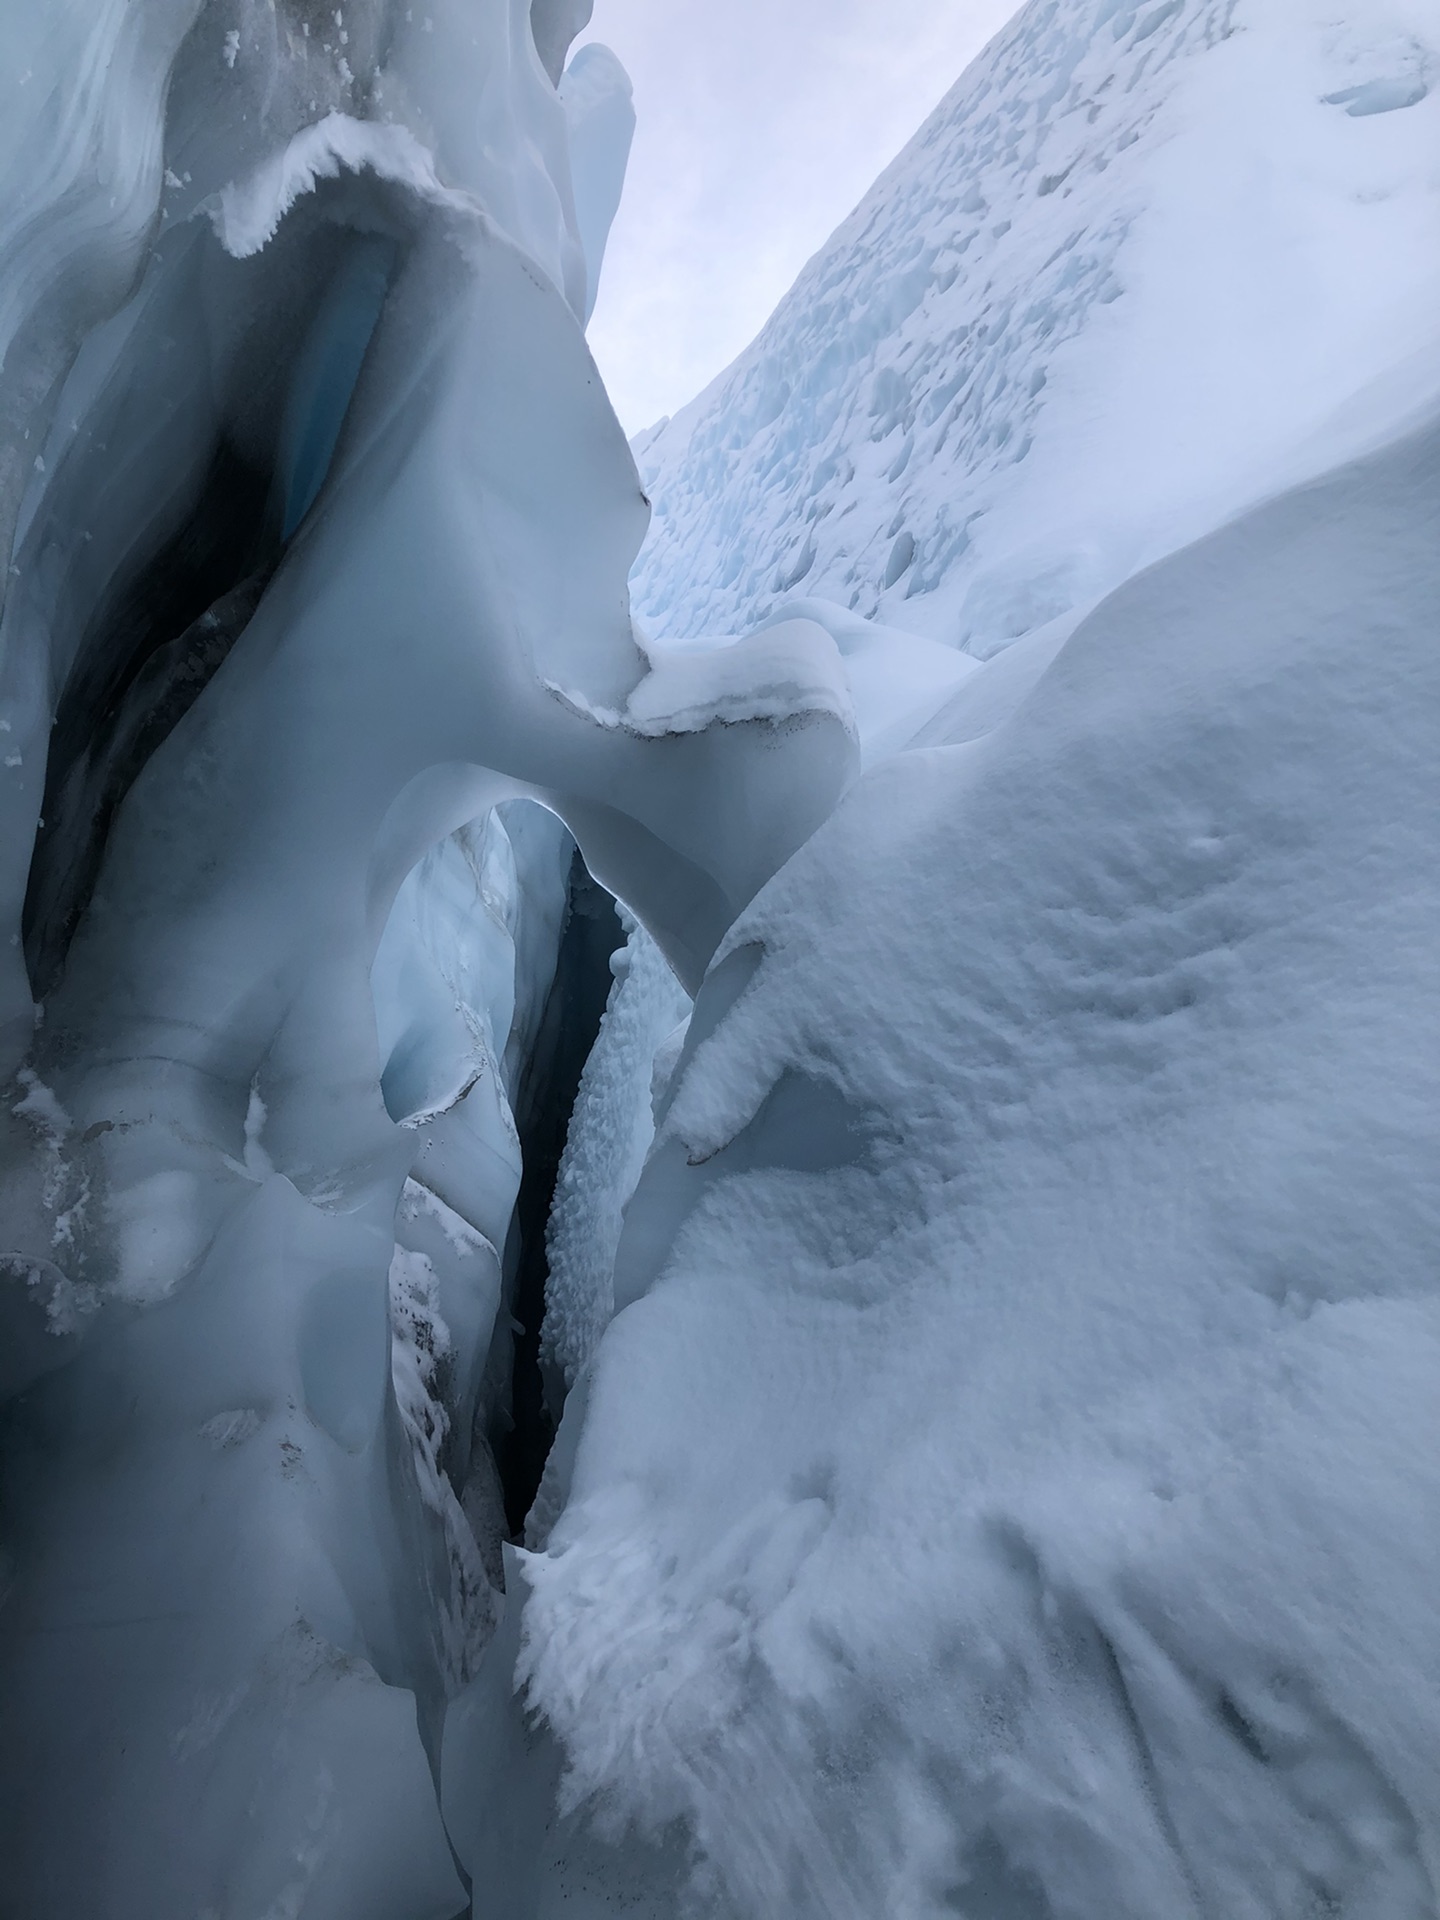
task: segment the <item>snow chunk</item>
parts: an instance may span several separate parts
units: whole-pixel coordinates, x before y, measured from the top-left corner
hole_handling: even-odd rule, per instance
[[[862,750],[862,765],[868,765],[909,744],[919,730],[977,670],[973,659],[933,640],[867,618],[820,598],[790,598],[782,602],[762,624],[762,631],[792,620],[810,620],[826,629],[841,655]]]
[[[259,1432],[263,1423],[260,1414],[253,1408],[246,1407],[219,1412],[201,1425],[200,1434],[215,1451],[224,1452],[241,1445]]]
[[[25,1091],[21,1099],[12,1105],[11,1112],[34,1122],[52,1146],[58,1148],[74,1129],[72,1120],[53,1092],[30,1067],[18,1070],[16,1078]]]
[[[369,172],[405,188],[427,204],[472,217],[480,215],[480,205],[470,194],[444,186],[436,172],[433,156],[404,124],[363,121],[334,111],[303,130],[247,177],[224,187],[210,217],[223,247],[237,260],[257,254],[273,239],[286,215],[300,198],[314,190],[319,180],[338,178],[342,172]]]
[[[813,620],[789,619],[737,639],[642,642],[651,668],[632,693],[623,714],[624,724],[642,735],[696,732],[717,721],[732,724],[752,720],[782,720],[804,712],[828,712],[854,731],[853,707],[834,646],[824,628]]]

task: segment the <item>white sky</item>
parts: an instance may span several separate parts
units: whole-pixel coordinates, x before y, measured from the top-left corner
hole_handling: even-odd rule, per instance
[[[634,81],[638,125],[624,200],[612,234],[589,340],[620,417],[631,434],[691,399],[749,342],[801,269],[990,37],[1017,8],[1017,0],[596,0],[594,21],[582,39],[600,39],[615,50]]]

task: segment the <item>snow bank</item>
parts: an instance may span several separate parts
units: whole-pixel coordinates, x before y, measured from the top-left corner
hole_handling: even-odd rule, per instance
[[[678,1087],[628,1216],[615,1276],[621,1311],[597,1353],[569,1502],[543,1553],[526,1557],[521,1673],[561,1752],[534,1747],[508,1802],[518,1820],[545,1767],[564,1772],[548,1888],[666,1885],[645,1912],[681,1910],[666,1827],[689,1837],[699,1911],[745,1915],[1270,1916],[1310,1913],[1433,1915],[1440,1864],[1437,1413],[1435,959],[1440,913],[1433,867],[1440,429],[1259,508],[1130,582],[1081,624],[1019,699],[986,695],[1004,655],[973,676],[948,709],[953,738],[876,767],[736,925],[699,999]],[[612,1842],[586,1876],[563,1835],[590,1818]]]

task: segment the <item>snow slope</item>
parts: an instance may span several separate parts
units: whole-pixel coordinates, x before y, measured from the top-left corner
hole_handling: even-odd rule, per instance
[[[446,1722],[445,1809],[456,1851],[504,1912],[804,1920],[1382,1920],[1440,1917],[1439,1298],[1435,1287],[1440,785],[1440,356],[1436,349],[1440,41],[1432,8],[1290,0],[1034,1],[985,55],[804,275],[752,348],[681,416],[636,443],[656,518],[633,579],[651,650],[713,652],[706,635],[804,620],[827,628],[843,657],[868,771],[729,932],[703,984],[615,1256],[613,1320],[568,1403],[516,1604]]]
[[[1429,0],[1152,0],[1062,0],[1026,7],[980,58],[804,272],[753,345],[688,408],[635,442],[656,518],[634,580],[638,614],[658,633],[729,632],[798,590],[986,656],[1012,638],[1077,607],[1282,483],[1321,471],[1440,387],[1433,326],[1440,280],[1440,28]]]
[[[965,1914],[973,1920],[1430,1919],[1440,1910],[1440,1618],[1440,1302],[1436,1290],[1440,897],[1434,864],[1440,717],[1440,425],[1248,514],[1129,582],[1084,621],[1019,703],[986,699],[1013,653],[979,670],[924,746],[876,766],[735,926],[698,1000],[676,1092],[628,1215],[614,1282],[619,1314],[598,1350],[568,1505],[542,1554],[529,1557],[520,1672],[564,1755],[560,1808],[615,1837],[640,1913],[688,1911],[659,1842],[688,1835],[699,1913],[837,1920]]]

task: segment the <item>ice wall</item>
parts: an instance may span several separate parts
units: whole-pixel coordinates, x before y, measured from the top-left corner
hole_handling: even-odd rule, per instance
[[[299,1915],[308,1920],[454,1920],[469,1898],[439,1815],[435,1771],[446,1699],[466,1682],[494,1624],[502,1522],[491,1447],[508,1380],[507,1240],[521,1167],[512,1109],[548,995],[574,842],[693,986],[734,916],[831,808],[857,756],[835,648],[816,628],[798,681],[784,640],[748,644],[746,676],[676,689],[631,633],[626,578],[648,511],[582,335],[622,144],[601,108],[624,93],[616,65],[590,57],[590,118],[555,88],[580,9],[462,0],[420,7],[118,3],[4,25],[6,84],[15,90],[0,203],[19,220],[0,267],[15,351],[4,358],[9,563],[0,650],[0,959],[8,1088],[0,1140],[5,1523],[0,1629],[0,1910],[30,1919]]]
[[[451,1840],[498,1912],[810,1920],[1294,1920],[1440,1917],[1437,1310],[1436,877],[1440,448],[1435,320],[1437,63],[1433,10],[1410,5],[1036,3],[1024,9],[799,281],[754,346],[681,416],[636,444],[657,517],[634,580],[668,669],[718,685],[736,654],[703,636],[737,627],[825,629],[841,654],[867,772],[728,932],[698,994],[676,1063],[656,1076],[655,1138],[600,1288],[576,1262],[557,1358],[599,1294],[617,1313],[577,1376],[496,1637],[447,1713],[441,1778]],[[603,1232],[578,1155],[551,1237]],[[596,1049],[594,1094],[623,1114]]]
[[[542,1724],[493,1757],[494,1681],[484,1671],[446,1723],[450,1830],[477,1877],[531,1874],[518,1913],[631,1911],[868,1920],[876,1914],[1076,1920],[1331,1914],[1429,1920],[1440,1910],[1440,1778],[1436,1778],[1440,1304],[1435,1293],[1435,798],[1440,430],[1435,426],[1265,505],[1130,582],[1034,662],[1023,640],[971,676],[917,747],[874,768],[733,928],[697,1000],[675,1090],[626,1220],[583,1425],[556,1448],[572,1460],[569,1503],[522,1571],[531,1596],[508,1644]]]

